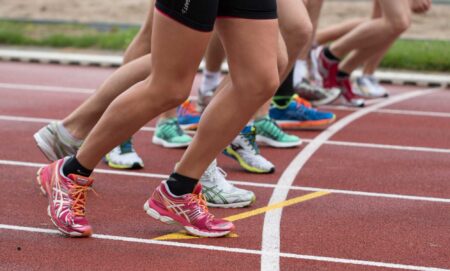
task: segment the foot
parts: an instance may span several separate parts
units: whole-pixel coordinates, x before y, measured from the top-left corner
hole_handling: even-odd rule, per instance
[[[176,196],[171,193],[165,181],[163,181],[156,189],[150,199],[145,202],[144,207],[144,211],[150,216],[166,224],[180,224],[190,234],[201,237],[219,237],[227,235],[235,229],[233,223],[223,219],[216,218],[209,212],[202,194],[201,195],[202,188],[201,183],[197,185],[192,193],[180,196]]]
[[[301,82],[294,87],[294,91],[301,97],[311,102],[313,106],[319,106],[329,104],[336,100],[340,96],[341,92],[339,88],[326,89],[317,85],[313,84],[307,79],[303,79]]]
[[[338,70],[339,61],[330,59],[325,56],[324,49],[326,48],[323,48],[320,52],[318,56],[318,61],[317,61],[319,73],[322,78],[322,86],[327,89],[331,89],[337,87],[337,81],[336,77]]]
[[[105,161],[109,167],[116,169],[140,169],[144,167],[143,161],[136,152],[132,144],[132,140],[130,139],[120,145],[116,147],[110,152],[105,156]]]
[[[38,147],[46,157],[48,159],[51,161],[55,161],[63,158],[67,156],[74,155],[80,147],[83,141],[75,139],[69,135],[64,133],[63,128],[61,122],[55,122],[55,121],[42,128],[34,134],[34,138],[36,143]]]
[[[210,103],[214,96],[214,92],[216,91],[216,88],[215,88],[204,91],[198,90],[198,97],[197,104],[197,108],[199,112],[203,112],[208,104]]]
[[[286,148],[298,146],[302,144],[302,142],[300,138],[294,135],[290,135],[286,133],[277,125],[275,121],[268,116],[264,117],[264,118],[254,121],[254,125],[256,129],[256,143],[263,143],[272,147],[279,148]]]
[[[311,107],[311,104],[306,101],[302,99],[297,95],[294,95],[289,103],[285,106],[279,106],[273,102],[269,112],[270,117],[274,119],[278,125],[282,128],[288,128],[313,129],[322,128],[327,126],[335,121],[336,117],[333,113],[329,112],[320,111]]]
[[[224,151],[224,154],[234,159],[239,163],[241,167],[250,172],[255,173],[273,173],[275,170],[275,166],[261,155],[260,154],[259,149],[256,143],[256,129],[251,126],[247,126],[232,142]]]
[[[177,108],[177,112],[178,122],[181,128],[189,130],[196,130],[198,126],[200,119],[201,115],[196,109],[193,103],[189,100],[187,100],[181,105]]]
[[[193,139],[183,131],[179,125],[177,118],[169,118],[171,119],[166,119],[159,122],[156,128],[156,130],[153,136],[152,141],[155,145],[160,145],[166,148],[180,148],[188,146]]]
[[[342,78],[337,81],[342,93],[342,103],[345,105],[355,107],[364,107],[365,103],[364,99],[359,98],[355,93],[353,89],[352,82],[351,84],[350,78]]]
[[[354,90],[356,94],[362,97],[367,98],[377,98],[388,97],[389,95],[385,88],[381,86],[375,77],[368,75],[364,75],[360,77],[359,76],[356,80],[356,84],[357,86]]]
[[[202,192],[205,197],[208,206],[222,208],[239,208],[251,205],[256,200],[255,194],[251,191],[238,188],[234,186],[226,180],[226,173],[221,168],[217,167],[217,162],[214,160],[199,180],[202,185]]]
[[[79,175],[71,174],[67,177],[62,174],[62,169],[65,159],[60,159],[47,166],[40,168],[37,173],[37,181],[41,190],[48,198],[49,203],[48,208],[48,213],[54,225],[65,235],[72,237],[86,237],[92,235],[92,228],[85,216],[85,208],[87,196],[87,192],[92,185],[93,179],[85,177]]]

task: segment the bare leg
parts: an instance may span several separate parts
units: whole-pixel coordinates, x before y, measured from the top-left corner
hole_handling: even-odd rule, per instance
[[[352,30],[357,26],[366,21],[368,19],[360,18],[355,18],[357,19],[353,19],[340,23],[341,24],[336,24],[323,29],[319,29],[316,34],[315,39],[316,43],[320,45],[324,45],[332,42],[340,38],[348,33]]]
[[[188,96],[198,66],[205,50],[211,33],[199,32],[185,27],[157,12],[154,15],[154,30],[152,38],[152,74],[145,80],[136,84],[114,100],[102,116],[89,135],[76,156],[79,162],[87,168],[94,168],[103,156],[115,146],[128,138],[147,122],[161,113],[182,103]],[[198,176],[199,178],[206,168],[207,164]],[[122,118],[116,118],[118,114]]]
[[[197,132],[193,141],[186,151],[176,169],[177,173],[193,178],[198,179],[211,162],[239,132],[260,106],[272,96],[279,83],[276,66],[277,58],[277,33],[278,29],[277,20],[218,19],[216,25],[227,53],[231,79],[205,110]],[[261,55],[266,56],[261,59]]]
[[[346,52],[344,51],[334,50],[343,44],[348,43],[343,48],[355,41],[359,40],[361,44],[359,45],[353,44],[355,50],[339,64],[339,69],[347,73],[350,73],[354,70],[371,56],[379,54],[386,50],[399,36],[403,32],[410,26],[410,14],[408,1],[406,0],[391,1],[387,0],[378,0],[382,11],[383,17],[371,20],[371,22],[361,24],[351,32],[340,40],[336,42],[339,45],[332,44],[330,49],[333,53],[340,52]],[[367,30],[373,34],[377,33],[379,36],[370,37],[370,42],[360,40],[364,36],[371,36],[366,33],[359,32],[371,24],[371,29]],[[335,55],[341,57],[343,56],[339,53]],[[377,32],[384,29],[381,33]]]

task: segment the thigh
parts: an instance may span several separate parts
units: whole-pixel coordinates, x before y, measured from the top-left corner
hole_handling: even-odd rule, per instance
[[[389,20],[394,20],[399,19],[403,19],[405,16],[409,17],[410,12],[410,8],[409,1],[407,0],[394,0],[396,1],[388,0],[377,0],[379,8],[381,9],[382,16]]]
[[[254,80],[266,76],[270,78],[275,75],[278,79],[277,64],[278,32],[278,25],[276,19],[267,20],[231,19],[218,19],[216,23],[216,28],[223,42],[227,57],[228,62],[230,69],[230,73],[233,83],[239,83],[243,81],[250,81],[249,78]]]
[[[173,82],[179,82],[188,83],[183,80],[193,80],[199,64],[205,51],[212,32],[200,31],[194,28],[195,26],[189,25],[189,26],[177,19],[167,16],[167,13],[163,13],[156,5],[153,21],[152,48],[152,77],[162,84],[171,83],[170,80],[177,79]]]

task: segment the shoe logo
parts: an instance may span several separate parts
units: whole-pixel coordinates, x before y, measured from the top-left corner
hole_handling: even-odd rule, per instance
[[[191,0],[186,0],[182,9],[182,11],[181,9],[182,14],[186,14],[188,12]]]

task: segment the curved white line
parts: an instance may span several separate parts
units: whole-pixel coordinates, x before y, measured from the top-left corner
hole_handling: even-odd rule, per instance
[[[412,98],[435,92],[437,89],[430,89],[425,91],[421,90],[398,95],[387,100],[359,110],[345,117],[331,126],[320,134],[313,140],[296,156],[283,173],[280,178],[270,200],[269,205],[287,200],[289,189],[292,185],[297,175],[305,164],[318,149],[328,140],[334,135],[351,123],[360,118],[381,108]],[[279,208],[266,212],[263,227],[262,245],[261,266],[261,271],[278,271],[280,268],[280,227],[282,212],[283,208]]]

